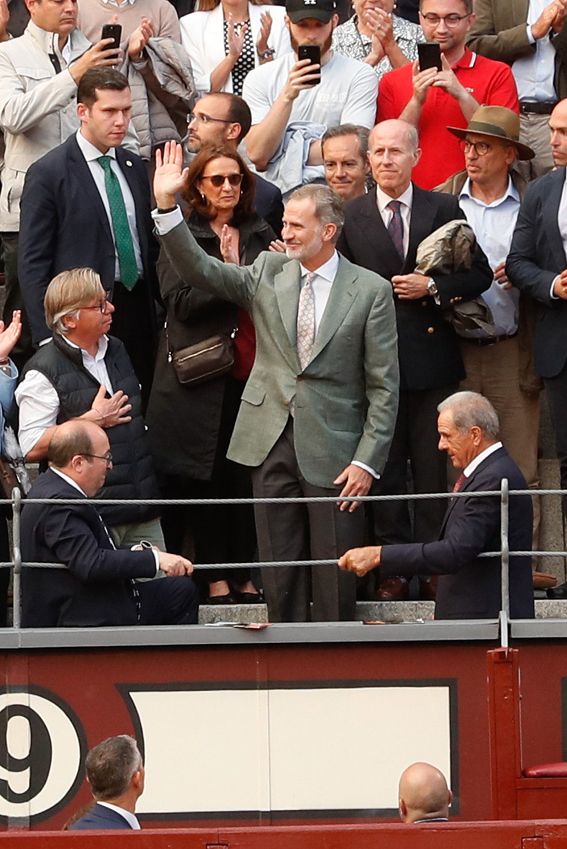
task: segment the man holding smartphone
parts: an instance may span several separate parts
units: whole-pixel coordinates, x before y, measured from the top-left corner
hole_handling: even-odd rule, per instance
[[[419,61],[391,71],[382,78],[379,89],[377,120],[401,118],[419,129],[421,159],[413,171],[412,180],[421,188],[432,189],[454,173],[464,168],[464,157],[458,140],[447,130],[447,126],[466,127],[472,115],[481,104],[503,106],[518,112],[519,108],[516,86],[510,68],[505,64],[472,53],[464,43],[475,19],[472,0],[420,0],[420,22],[427,41],[439,44],[441,71],[436,67],[420,67]]]
[[[332,33],[338,23],[335,0],[287,0],[287,20],[293,52],[251,71],[244,82],[243,97],[251,108],[253,125],[245,141],[248,155],[259,172],[279,187],[284,195],[303,183],[324,181],[321,139],[327,128],[347,123],[373,127],[377,81],[372,69],[363,63],[334,53],[331,49]]]

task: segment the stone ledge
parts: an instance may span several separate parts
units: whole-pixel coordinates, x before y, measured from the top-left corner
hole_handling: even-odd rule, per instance
[[[405,601],[401,602],[357,602],[356,619],[360,621],[409,622],[433,620],[434,603],[429,601]],[[263,623],[268,621],[266,604],[254,604],[252,605],[201,605],[199,611],[199,625],[226,623],[231,624],[240,623],[240,624]],[[535,599],[536,619],[567,619],[567,600]]]

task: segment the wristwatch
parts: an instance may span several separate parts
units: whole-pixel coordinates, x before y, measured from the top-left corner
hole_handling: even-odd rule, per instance
[[[8,358],[4,358],[6,359],[0,360],[0,371],[4,373],[5,375],[10,376],[11,376],[12,372],[10,363]]]
[[[438,288],[434,280],[430,279],[427,285],[428,294],[434,298],[438,296],[439,292],[438,293]]]
[[[261,52],[257,51],[259,59],[265,61],[269,59],[273,59],[275,54],[275,50],[271,48],[269,48]]]

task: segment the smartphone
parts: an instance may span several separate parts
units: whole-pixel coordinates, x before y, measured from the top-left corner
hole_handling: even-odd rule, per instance
[[[435,68],[439,71],[442,71],[441,55],[439,43],[434,42],[428,42],[424,43],[417,43],[418,52],[419,68],[422,71],[431,68]]]
[[[122,30],[122,26],[118,24],[107,24],[102,27],[101,40],[106,39],[113,38],[115,42],[111,45],[108,45],[106,49],[120,49]]]
[[[321,61],[321,48],[317,45],[298,45],[298,60],[309,59],[311,64],[315,64],[320,65]],[[320,81],[320,76],[309,85],[317,85]]]

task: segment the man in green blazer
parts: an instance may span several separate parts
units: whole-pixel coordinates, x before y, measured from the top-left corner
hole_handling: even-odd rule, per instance
[[[286,253],[263,252],[252,265],[242,267],[210,258],[198,247],[185,224],[175,199],[185,180],[181,147],[172,143],[158,156],[154,188],[158,209],[153,213],[162,244],[180,280],[234,302],[250,312],[255,326],[257,350],[254,366],[245,390],[227,457],[252,468],[254,495],[259,498],[333,497],[332,503],[257,505],[255,512],[261,561],[332,560],[364,536],[364,517],[359,502],[340,499],[366,495],[385,465],[396,418],[398,394],[397,333],[391,285],[383,278],[354,265],[338,255],[335,248],[344,217],[341,199],[325,186],[305,186],[294,192],[285,208],[283,234]],[[310,599],[313,603],[312,620],[353,619],[355,600],[354,578],[330,565],[264,569],[263,580],[272,621],[308,621]],[[234,235],[226,225],[221,236],[228,248]]]

